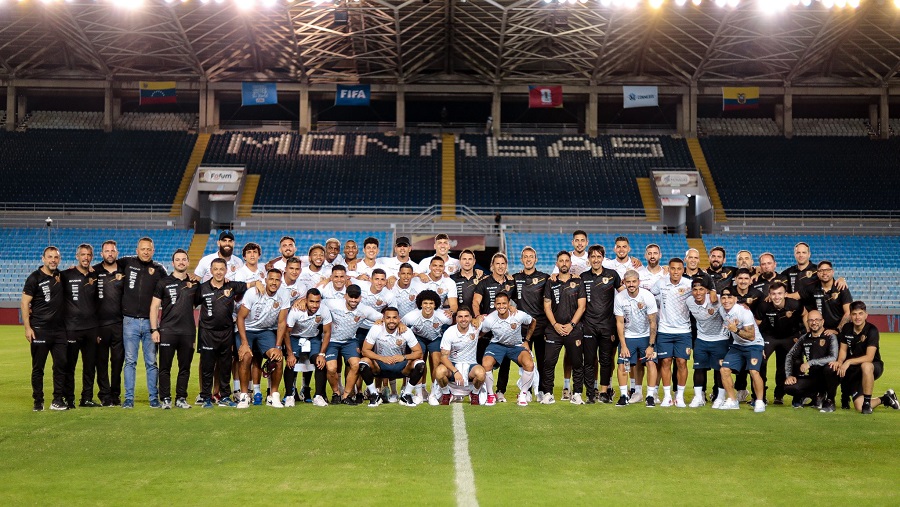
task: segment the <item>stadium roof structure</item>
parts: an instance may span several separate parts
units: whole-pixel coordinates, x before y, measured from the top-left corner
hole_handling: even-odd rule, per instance
[[[367,0],[352,1],[224,0],[209,1],[123,0],[22,1],[0,0],[0,79],[127,79],[229,82],[252,80],[307,83],[464,84],[496,85],[549,82],[587,86],[621,84],[811,86],[877,87],[900,84],[900,10],[889,0],[864,0],[855,8],[827,8],[834,0],[765,11],[758,2],[745,0],[734,7],[707,2],[679,6],[669,0],[657,10],[644,3],[625,7],[631,0],[589,0],[585,3],[546,3],[542,0]]]

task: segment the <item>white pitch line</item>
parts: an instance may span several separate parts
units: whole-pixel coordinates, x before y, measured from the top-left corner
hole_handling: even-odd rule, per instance
[[[456,495],[457,505],[463,507],[475,507],[479,505],[477,501],[473,470],[468,447],[468,440],[462,404],[453,404],[454,453],[456,482]]]

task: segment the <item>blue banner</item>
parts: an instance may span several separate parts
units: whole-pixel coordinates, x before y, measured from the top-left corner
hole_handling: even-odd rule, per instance
[[[335,105],[346,106],[369,106],[371,94],[370,85],[366,84],[363,85],[337,85],[337,89],[335,99]]]
[[[278,104],[276,83],[242,82],[242,106],[250,106]]]

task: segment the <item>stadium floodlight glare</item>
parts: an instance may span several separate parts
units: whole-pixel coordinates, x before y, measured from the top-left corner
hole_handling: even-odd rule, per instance
[[[658,9],[663,5],[664,1],[665,0],[649,0],[649,6],[654,9]]]
[[[894,0],[894,3],[895,7],[900,8],[900,0]]]
[[[131,10],[135,10],[141,8],[143,5],[143,0],[112,0],[113,5],[120,8]]]
[[[813,0],[800,0],[801,5],[805,6],[803,7],[808,7],[811,5],[812,1]]]
[[[821,4],[826,8],[832,8],[834,5],[834,1],[832,0],[821,0]]]
[[[847,0],[847,5],[853,9],[857,9],[860,5],[860,0]]]
[[[244,11],[249,11],[255,7],[255,0],[235,0],[235,5],[239,10]]]
[[[272,7],[276,5],[277,1],[278,0],[262,0],[262,4],[267,7]]]
[[[834,6],[840,9],[846,7],[846,0],[834,0]]]
[[[687,0],[675,0],[675,4],[680,7],[684,6],[687,2]]]
[[[724,8],[727,4],[727,0],[715,0],[715,5],[716,5],[721,8]]]
[[[702,0],[691,0],[693,5],[698,6],[700,6],[702,2]]]
[[[740,1],[741,0],[727,0],[727,5],[732,8],[736,8],[739,5]]]

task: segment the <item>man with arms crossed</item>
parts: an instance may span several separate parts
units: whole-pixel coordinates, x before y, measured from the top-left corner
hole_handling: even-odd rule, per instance
[[[616,406],[624,406],[632,401],[627,398],[628,386],[628,374],[625,370],[625,362],[633,367],[635,383],[636,404],[642,400],[643,365],[647,365],[648,375],[648,394],[645,405],[650,408],[654,407],[657,394],[657,375],[655,346],[657,339],[657,324],[658,310],[655,298],[648,290],[641,288],[639,274],[632,269],[625,273],[624,285],[626,290],[616,294],[614,300],[614,309],[619,347],[618,372],[618,380],[620,388],[620,396]]]

